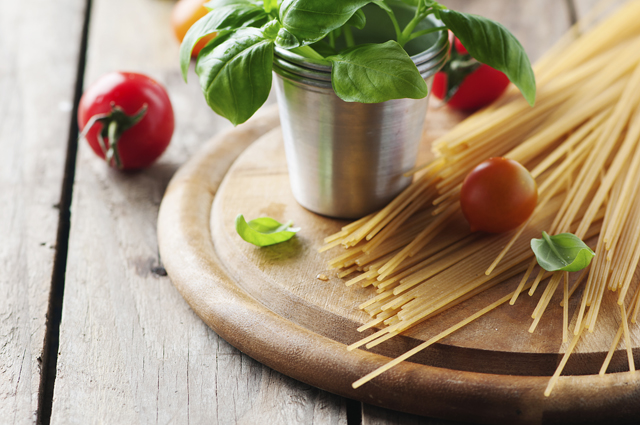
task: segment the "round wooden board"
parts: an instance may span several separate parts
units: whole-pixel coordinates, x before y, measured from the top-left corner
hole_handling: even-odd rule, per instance
[[[298,206],[290,193],[276,107],[271,107],[247,123],[212,140],[172,178],[159,211],[158,238],[163,262],[174,284],[201,319],[234,346],[259,361],[291,377],[342,396],[401,411],[456,420],[489,423],[583,423],[637,418],[640,414],[640,373],[616,372],[600,377],[581,373],[596,373],[611,340],[598,336],[618,327],[613,315],[581,344],[565,370],[575,376],[563,376],[549,398],[542,395],[564,349],[557,324],[558,309],[552,307],[534,335],[527,332],[537,297],[522,297],[515,306],[504,305],[410,360],[399,365],[356,390],[350,384],[445,327],[478,310],[510,288],[504,284],[452,309],[403,336],[394,338],[372,351],[359,350],[347,351],[346,346],[365,336],[355,329],[369,318],[356,307],[372,295],[371,288],[346,287],[325,264],[332,254],[316,252],[325,236],[339,229],[345,222],[318,216]],[[292,220],[304,229],[294,239],[279,245],[260,249],[243,242],[234,231],[234,218],[240,212],[248,219],[268,215],[281,221]],[[624,370],[625,353],[621,352],[614,357],[613,368]],[[330,278],[326,281],[317,278],[321,273]]]

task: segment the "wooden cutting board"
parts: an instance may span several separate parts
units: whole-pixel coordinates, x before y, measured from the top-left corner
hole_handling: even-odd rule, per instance
[[[634,418],[640,416],[640,373],[629,373],[624,348],[620,346],[605,377],[596,376],[619,324],[615,310],[603,312],[597,329],[580,342],[556,388],[549,398],[542,394],[566,347],[562,343],[560,298],[554,299],[535,333],[528,333],[532,312],[543,290],[531,297],[523,295],[513,307],[506,304],[356,390],[351,387],[352,382],[514,289],[515,279],[486,292],[369,351],[361,350],[347,351],[346,346],[368,335],[355,330],[370,318],[356,307],[374,295],[372,288],[348,287],[325,264],[338,251],[318,253],[324,237],[339,230],[346,222],[316,215],[297,205],[290,191],[277,111],[273,106],[251,121],[212,140],[176,174],[166,192],[159,214],[158,235],[161,254],[170,278],[197,314],[215,331],[246,354],[283,373],[307,383],[350,398],[393,409],[442,418],[490,423],[562,423]],[[241,212],[247,220],[267,215],[283,222],[290,219],[303,230],[290,241],[262,249],[242,241],[233,228],[236,215]],[[429,143],[463,118],[446,110],[430,108],[423,143],[423,159],[429,156]],[[640,363],[640,326],[633,325],[632,340],[636,362]],[[574,295],[572,309],[580,298]]]

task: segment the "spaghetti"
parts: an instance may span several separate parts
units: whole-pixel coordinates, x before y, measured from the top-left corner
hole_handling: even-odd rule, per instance
[[[514,304],[521,292],[535,293],[541,282],[548,282],[533,313],[530,332],[534,332],[556,291],[562,291],[563,340],[569,345],[544,394],[549,395],[585,330],[593,333],[607,288],[616,292],[621,325],[600,373],[604,374],[620,341],[625,340],[629,369],[635,371],[628,322],[635,323],[640,310],[640,291],[634,274],[640,262],[640,147],[640,1],[630,1],[622,9],[576,39],[566,38],[535,66],[538,89],[537,107],[531,108],[514,90],[496,104],[469,117],[433,144],[435,160],[415,171],[415,181],[384,209],[347,226],[326,240],[325,249],[341,246],[347,250],[330,261],[330,266],[339,269],[342,278],[361,271],[346,283],[373,287],[378,293],[360,307],[372,317],[359,331],[378,327],[378,331],[347,348],[354,349],[363,346],[371,348],[517,274],[525,273],[516,290],[353,384],[355,388],[504,303]],[[462,220],[458,201],[462,180],[483,159],[499,156],[516,160],[529,168],[539,187],[539,203],[530,219],[518,229],[508,234],[481,236],[470,233]],[[599,235],[592,265],[581,274],[570,289],[568,273],[539,271],[528,242],[545,230],[552,234],[572,232],[584,240]],[[577,293],[582,293],[574,328],[569,330],[569,299]]]

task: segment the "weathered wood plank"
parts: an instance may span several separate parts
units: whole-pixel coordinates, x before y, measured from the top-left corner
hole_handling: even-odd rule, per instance
[[[363,403],[363,418],[362,425],[458,425],[461,423],[441,419],[437,419],[418,416],[400,412],[393,411],[375,406]]]
[[[171,146],[157,164],[143,172],[124,174],[109,170],[82,142],[79,151],[73,206],[73,212],[58,365],[52,417],[53,424],[82,423],[299,423],[346,424],[345,402],[340,398],[300,383],[275,372],[242,354],[216,335],[193,313],[168,279],[154,272],[161,265],[157,254],[156,227],[157,210],[165,188],[174,171],[206,141],[217,132],[232,126],[218,117],[206,106],[194,75],[186,86],[179,74],[176,43],[170,31],[169,15],[173,2],[146,0],[94,0],[90,28],[86,84],[105,72],[120,69],[146,73],[167,86],[176,114],[176,129]]]
[[[85,6],[85,0],[40,1],[20,2],[0,0],[0,153],[0,328],[0,424],[30,424],[36,420],[48,302],[56,250],[56,238],[60,215],[59,208],[69,133]]]

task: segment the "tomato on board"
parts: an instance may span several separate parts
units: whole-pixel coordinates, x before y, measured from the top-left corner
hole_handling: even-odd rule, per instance
[[[166,149],[171,139],[174,128],[174,115],[172,106],[166,90],[157,82],[146,75],[128,72],[112,72],[102,76],[85,91],[80,100],[78,107],[78,123],[82,133],[95,153],[107,161],[110,166],[125,170],[145,168],[153,163]]]
[[[173,7],[171,15],[171,26],[178,41],[182,42],[187,32],[193,24],[210,11],[203,5],[211,0],[179,0]],[[192,52],[192,57],[196,57],[200,51],[209,41],[215,37],[215,33],[202,38],[195,46]]]
[[[450,60],[441,71],[434,76],[432,93],[436,98],[445,100],[448,106],[456,109],[473,111],[488,105],[501,96],[509,85],[509,79],[505,74],[485,64],[479,62],[472,58],[459,40],[455,38]]]
[[[515,160],[499,157],[495,157],[482,162],[468,174],[462,185],[460,196],[460,205],[463,213],[470,225],[472,231],[483,231],[493,233],[505,232],[516,228],[528,219],[536,207],[538,195],[536,182],[527,169]]]

